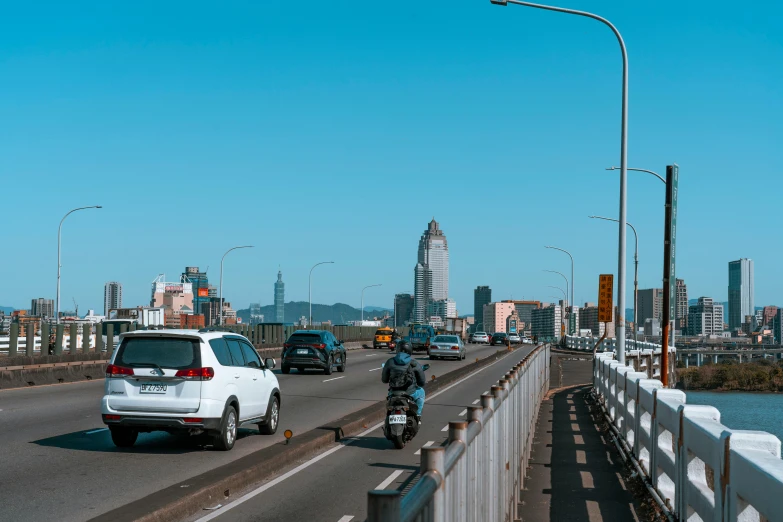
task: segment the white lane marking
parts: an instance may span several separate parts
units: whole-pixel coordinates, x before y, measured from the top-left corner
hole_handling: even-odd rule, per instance
[[[463,411],[459,413],[459,416],[463,416],[466,415],[467,411],[467,409],[464,409]]]
[[[378,355],[379,354],[366,354],[366,358],[367,357]]]
[[[230,504],[221,508],[198,520],[208,522],[218,517],[232,509],[242,504],[282,482],[314,464],[365,436],[377,430],[383,426],[386,421],[382,421],[353,437],[344,440],[345,444],[338,445],[312,458],[286,473],[252,491],[251,491]],[[493,366],[515,352],[508,352],[496,361],[481,368],[441,390],[427,397],[424,402],[431,400],[454,387],[459,385],[483,371]]]
[[[350,522],[355,518],[354,516],[346,515],[337,520],[339,521],[337,522]]]
[[[380,368],[377,368],[369,370],[370,372],[377,371],[382,369],[382,367],[378,367]]]
[[[447,425],[440,431],[443,432],[447,432],[449,428],[449,425]]]
[[[422,447],[422,448],[427,447],[429,447],[433,445],[435,441],[427,441]],[[421,448],[414,453],[416,455],[420,455],[421,453]]]
[[[484,391],[482,395],[488,395],[489,393],[489,391]]]
[[[344,378],[346,376],[340,376],[342,377],[338,377],[325,380],[322,382],[327,382]]]
[[[385,489],[395,480],[403,473],[403,470],[395,470],[391,475],[375,488],[377,490],[381,490]]]
[[[474,400],[472,404],[474,405],[479,403],[480,401],[480,399],[475,399],[477,400]]]
[[[97,429],[85,432],[86,435],[92,434],[105,431],[109,429],[107,428],[100,428],[102,429]]]

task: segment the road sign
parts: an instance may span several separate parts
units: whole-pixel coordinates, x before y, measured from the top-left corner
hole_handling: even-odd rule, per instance
[[[613,274],[601,274],[599,277],[599,288],[598,311],[598,321],[608,323],[613,321]]]

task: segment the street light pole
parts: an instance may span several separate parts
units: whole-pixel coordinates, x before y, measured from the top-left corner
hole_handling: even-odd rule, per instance
[[[315,264],[311,269],[309,275],[309,311],[308,328],[312,323],[312,273],[315,267],[324,264],[333,264],[333,261],[327,261],[325,262],[320,262]]]
[[[637,305],[638,299],[638,235],[634,226],[630,223],[626,223],[633,231],[635,239],[635,244],[634,263],[635,267],[634,272],[634,339],[635,343],[638,343],[638,307]],[[589,218],[617,222],[618,220],[611,218],[599,216],[589,216]]]
[[[101,209],[103,206],[97,205],[95,206],[80,207],[71,210],[63,216],[59,224],[58,231],[58,243],[57,258],[58,265],[57,278],[56,301],[55,324],[59,324],[60,320],[59,316],[60,308],[60,290],[61,268],[61,231],[64,220],[72,213],[80,210],[91,209]]]
[[[599,21],[610,28],[618,40],[622,56],[622,98],[620,148],[620,163],[621,167],[620,186],[619,233],[618,248],[618,306],[623,316],[625,303],[626,220],[627,142],[628,98],[628,63],[626,47],[621,35],[614,25],[606,19],[597,15],[587,12],[515,0],[491,0],[493,4],[504,5],[510,3],[524,6],[586,17]],[[620,363],[625,364],[625,318],[621,317],[618,326],[617,356]]]
[[[566,253],[569,257],[571,261],[571,311],[572,311],[571,315],[573,315],[574,299],[574,289],[575,285],[574,276],[574,260],[572,254],[566,250],[558,247],[550,246],[546,246],[545,248],[557,250]],[[569,333],[576,333],[574,332],[570,332],[570,322],[568,325]]]
[[[563,294],[563,298],[564,304],[562,308],[563,311],[561,319],[561,331],[565,318],[565,304],[568,300],[567,292],[562,289],[562,288],[556,286],[546,285],[550,288],[556,289],[561,291]],[[551,296],[549,297],[553,297],[555,296]],[[557,299],[556,296],[555,299]]]
[[[224,260],[227,254],[232,251],[237,249],[248,248],[253,248],[253,246],[237,246],[231,248],[225,252],[221,259],[220,272],[220,285],[219,306],[219,326],[223,326],[223,311],[224,307],[223,298],[223,266]]]
[[[566,276],[560,272],[552,270],[542,270],[545,272],[554,273],[559,275],[564,278],[564,279],[566,283],[566,295],[568,295],[569,287],[569,282]]]
[[[373,284],[375,285],[370,285],[366,286],[362,289],[361,296],[361,320],[363,324],[364,299],[364,292],[367,288],[376,287],[382,286],[382,284]],[[396,319],[395,317],[395,321],[396,323]]]

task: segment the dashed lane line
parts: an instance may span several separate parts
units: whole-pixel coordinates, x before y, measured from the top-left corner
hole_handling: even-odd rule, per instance
[[[340,376],[342,377],[338,377],[324,380],[323,382],[327,382],[340,379],[345,378],[345,376]]]
[[[377,490],[381,490],[385,489],[400,476],[403,472],[403,470],[395,470],[392,474],[375,488]]]
[[[85,432],[86,435],[88,435],[101,432],[106,431],[109,429],[107,428],[100,428],[102,429],[97,429]]]
[[[436,442],[434,441],[428,441],[422,446],[422,448],[431,446]],[[421,453],[421,448],[414,453],[416,455],[420,455]]]

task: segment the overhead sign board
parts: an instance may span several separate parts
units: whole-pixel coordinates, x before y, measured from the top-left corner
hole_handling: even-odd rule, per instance
[[[613,321],[613,274],[601,274],[599,278],[598,318],[599,322],[609,323]]]

